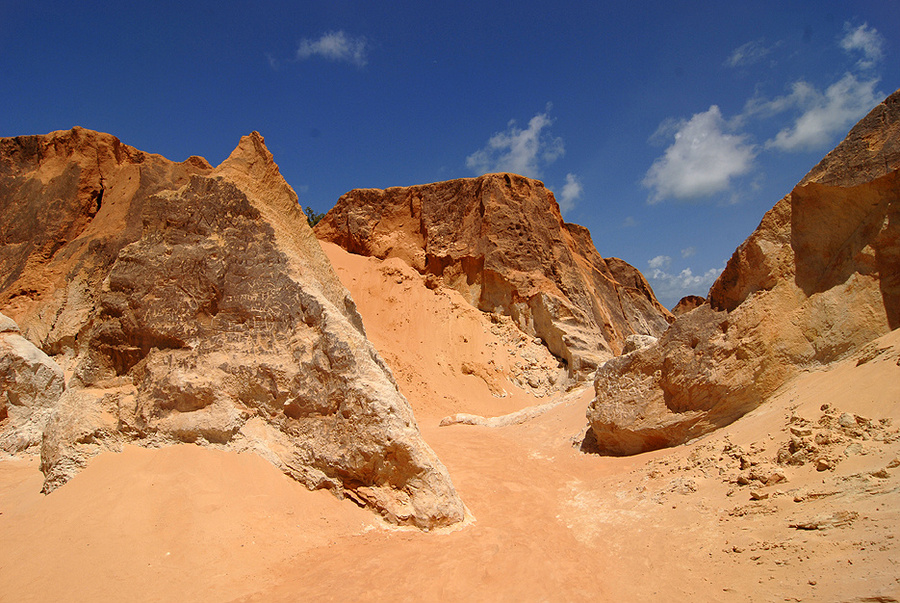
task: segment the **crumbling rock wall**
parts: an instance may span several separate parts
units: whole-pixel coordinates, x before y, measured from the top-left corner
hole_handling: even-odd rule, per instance
[[[604,259],[597,252],[586,228],[564,223],[552,193],[538,181],[511,174],[490,174],[479,177],[410,187],[353,190],[346,194],[315,228],[316,235],[351,252],[380,258],[399,257],[423,274],[430,275],[463,294],[472,305],[482,310],[511,316],[524,333],[542,339],[552,353],[566,361],[572,374],[590,374],[599,364],[619,353],[628,334],[658,335],[667,328],[671,315],[658,303],[644,277],[632,266],[616,258]]]

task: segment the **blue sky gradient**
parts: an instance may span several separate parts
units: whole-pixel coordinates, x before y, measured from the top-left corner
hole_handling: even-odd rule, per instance
[[[0,136],[40,134],[77,125],[114,134],[128,144],[178,161],[197,153],[217,165],[247,132],[259,130],[303,205],[325,212],[350,188],[404,186],[507,170],[542,179],[557,195],[567,220],[588,227],[602,256],[619,256],[645,272],[663,303],[671,307],[683,294],[704,294],[736,246],[755,228],[761,218],[867,111],[900,86],[900,3],[892,1],[707,3],[653,2],[489,2],[485,3],[361,2],[189,2],[115,3],[0,0]]]

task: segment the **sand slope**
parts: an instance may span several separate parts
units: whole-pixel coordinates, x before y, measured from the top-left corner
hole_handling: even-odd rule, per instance
[[[122,454],[102,454],[66,486],[42,497],[37,462],[3,461],[0,469],[0,601],[297,601],[302,600],[495,601],[851,601],[900,599],[898,533],[900,515],[900,330],[890,333],[853,358],[791,381],[764,405],[727,428],[686,445],[633,457],[600,457],[579,451],[591,389],[572,390],[552,409],[524,423],[499,428],[465,425],[438,427],[440,417],[460,411],[492,416],[551,401],[517,389],[507,376],[517,359],[503,350],[486,317],[451,311],[452,299],[396,272],[400,267],[328,249],[328,253],[358,305],[371,340],[392,367],[401,389],[413,405],[424,437],[445,464],[473,517],[462,529],[431,533],[386,527],[372,514],[322,492],[308,492],[257,457],[185,446],[156,450],[129,448]],[[792,428],[834,466],[819,472],[815,463],[778,464],[779,450],[789,446]],[[463,361],[501,368],[492,374],[510,395],[496,398],[486,380],[462,369]],[[777,474],[785,481],[738,485],[738,476]],[[397,312],[398,303],[417,311]]]

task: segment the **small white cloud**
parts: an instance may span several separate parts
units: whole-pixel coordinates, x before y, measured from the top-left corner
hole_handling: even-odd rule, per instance
[[[493,172],[511,172],[530,177],[539,177],[542,165],[550,164],[565,153],[563,139],[550,135],[549,128],[552,122],[548,112],[540,113],[530,119],[527,130],[519,128],[514,120],[509,121],[506,131],[494,134],[489,140],[486,146],[465,158],[467,167],[478,174]]]
[[[771,53],[774,48],[779,45],[766,46],[764,38],[746,43],[734,50],[725,62],[725,65],[733,68],[741,66],[747,66],[758,62]]]
[[[742,118],[748,116],[770,117],[796,107],[802,107],[807,106],[822,95],[813,85],[801,80],[791,84],[791,93],[768,101],[760,96],[755,96],[746,102]]]
[[[350,37],[343,30],[325,33],[318,40],[302,39],[296,53],[297,60],[303,60],[318,56],[332,61],[347,62],[362,68],[368,63],[367,55],[368,43],[364,37]]]
[[[853,73],[846,73],[839,81],[828,87],[824,94],[817,91],[807,85],[803,86],[802,99],[798,96],[795,102],[803,107],[803,112],[796,120],[793,125],[778,132],[775,138],[766,142],[766,147],[789,151],[809,150],[823,147],[832,143],[835,135],[845,132],[883,98],[884,94],[875,90],[878,78],[860,82]]]
[[[689,258],[695,255],[697,251],[695,247],[691,246],[681,250],[681,258],[685,259]]]
[[[664,255],[658,255],[648,261],[648,266],[650,267],[651,271],[656,272],[668,269],[670,267],[672,259],[668,256]]]
[[[756,152],[754,146],[748,143],[746,136],[726,133],[728,127],[717,105],[713,105],[705,112],[696,114],[689,120],[679,122],[674,134],[674,141],[665,151],[664,155],[656,159],[642,181],[643,186],[654,190],[649,202],[655,203],[667,198],[687,199],[708,196],[729,188],[731,178],[745,174],[751,169]]]
[[[884,37],[874,28],[869,28],[867,23],[855,28],[848,23],[844,24],[845,35],[840,40],[840,47],[848,52],[862,51],[863,57],[857,62],[857,66],[863,69],[870,69],[884,57]]]
[[[671,264],[671,257],[662,255],[655,257],[648,262],[649,270],[647,277],[658,299],[667,306],[672,307],[682,298],[687,295],[699,295],[705,297],[709,289],[721,273],[723,269],[710,269],[701,274],[695,275],[690,267],[686,268],[675,274],[669,273],[668,270]]]
[[[583,187],[580,181],[576,175],[570,172],[566,176],[566,182],[561,191],[559,201],[562,214],[573,208],[577,199],[581,198],[583,191]]]
[[[628,216],[623,220],[622,227],[627,228],[631,228],[637,226],[638,224],[637,220],[632,216]]]

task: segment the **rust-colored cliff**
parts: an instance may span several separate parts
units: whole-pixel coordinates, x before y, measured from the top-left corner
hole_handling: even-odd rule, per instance
[[[564,222],[552,193],[538,181],[511,174],[490,174],[479,177],[408,187],[354,190],[344,195],[315,229],[316,235],[351,252],[383,258],[400,257],[416,269],[461,292],[472,305],[484,311],[509,315],[525,333],[542,339],[553,354],[565,360],[573,374],[587,374],[604,361],[621,352],[626,337],[633,334],[659,335],[668,326],[669,312],[658,303],[646,280],[636,269],[619,259],[600,257],[586,228]]]
[[[353,301],[339,281],[259,133],[246,135],[228,159],[215,169],[199,157],[178,163],[128,147],[112,136],[77,128],[69,131],[0,140],[0,309],[4,330],[0,382],[5,383],[0,411],[0,447],[10,452],[40,449],[46,492],[64,483],[95,454],[130,442],[150,446],[187,442],[257,452],[309,488],[325,488],[376,510],[392,521],[429,528],[461,521],[464,510],[445,469],[421,437],[407,400],[400,394],[391,373],[366,338]],[[31,395],[41,383],[53,384],[53,397]],[[70,375],[63,387],[57,363]]]

